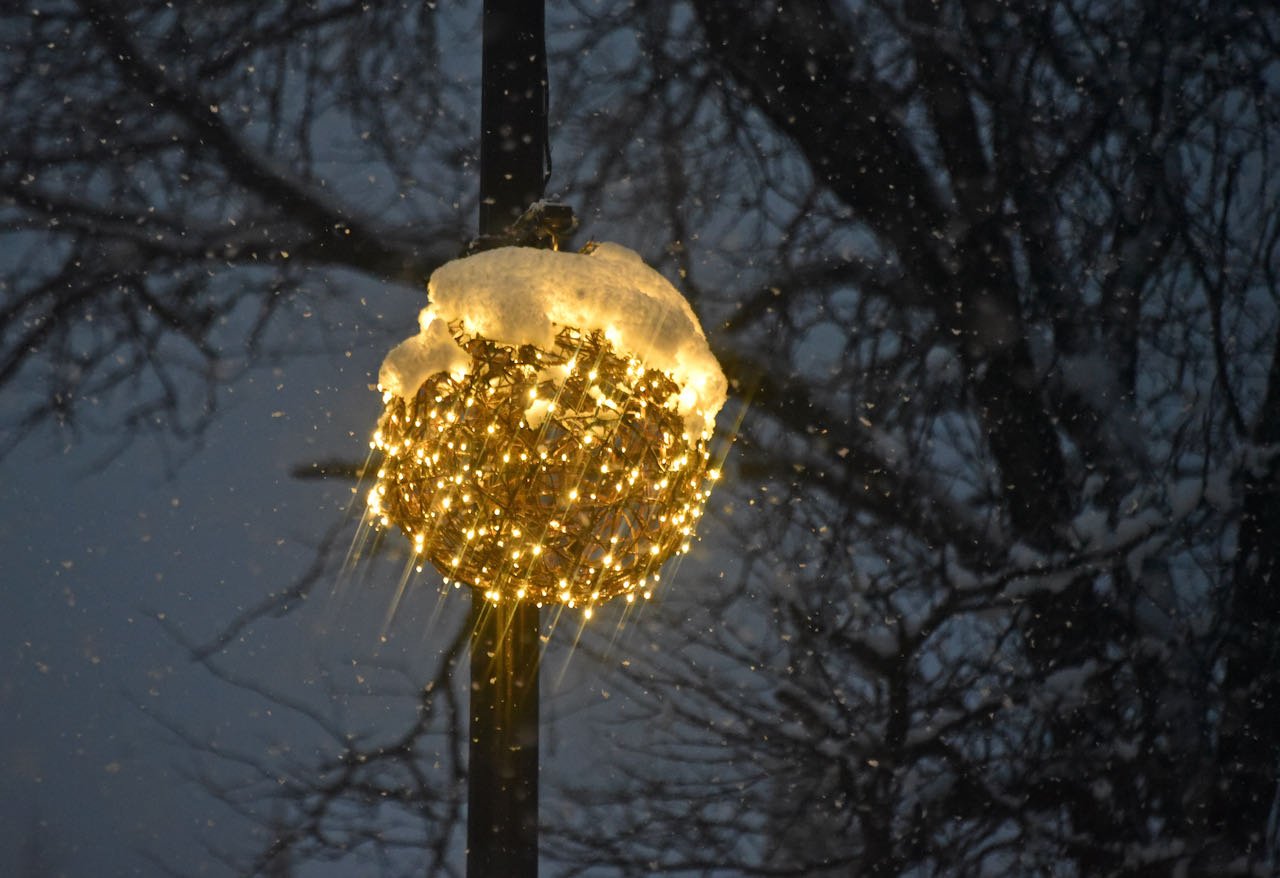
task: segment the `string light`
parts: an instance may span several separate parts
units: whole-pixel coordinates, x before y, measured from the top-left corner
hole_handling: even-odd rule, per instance
[[[447,327],[470,360],[469,369],[435,372],[408,399],[384,392],[385,409],[371,443],[384,457],[367,504],[375,522],[404,531],[415,551],[449,579],[477,586],[490,601],[519,600],[582,606],[588,619],[595,604],[616,596],[650,598],[661,566],[675,554],[685,552],[718,472],[709,468],[710,429],[690,437],[680,410],[683,388],[669,375],[616,350],[607,330],[559,329],[553,348],[506,344],[473,334],[458,320]]]

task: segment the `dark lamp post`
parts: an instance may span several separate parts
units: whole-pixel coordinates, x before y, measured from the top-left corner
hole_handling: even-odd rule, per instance
[[[531,602],[509,602],[491,606],[478,591],[473,595],[468,790],[467,868],[468,878],[536,878],[538,857],[539,652],[539,608]],[[546,176],[547,136],[547,72],[545,48],[545,9],[542,0],[485,0],[483,19],[480,197],[480,235],[500,235],[543,194]]]

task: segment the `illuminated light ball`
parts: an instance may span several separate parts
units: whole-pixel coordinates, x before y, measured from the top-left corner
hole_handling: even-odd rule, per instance
[[[404,531],[417,554],[447,577],[480,588],[490,601],[525,600],[590,608],[617,595],[648,598],[666,560],[688,548],[715,478],[707,451],[716,414],[725,400],[725,381],[690,306],[670,284],[627,249],[604,243],[584,254],[511,247],[485,252],[446,264],[432,275],[420,333],[390,352],[378,376],[385,407],[372,443],[383,456],[368,505],[376,523]]]

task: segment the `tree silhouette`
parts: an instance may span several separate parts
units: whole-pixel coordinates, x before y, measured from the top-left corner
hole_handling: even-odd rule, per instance
[[[757,492],[737,529],[750,558],[712,618],[749,620],[715,630],[713,654],[632,663],[636,687],[668,693],[648,725],[660,739],[640,748],[652,775],[679,777],[656,796],[646,774],[622,789],[584,791],[623,824],[603,853],[623,872],[643,849],[672,871],[778,874],[1018,871],[1033,874],[1267,874],[1275,867],[1274,598],[1271,582],[1276,474],[1270,429],[1276,361],[1274,159],[1269,144],[1275,132],[1275,18],[1193,4],[985,3],[791,4],[786,8],[694,2],[705,45],[699,70],[723,97],[725,119],[763,117],[769,132],[720,157],[729,167],[773,163],[755,204],[794,206],[794,214],[747,240],[748,265],[730,349],[775,351],[742,436],[740,480]],[[680,613],[665,644],[710,637],[701,614]],[[584,827],[566,847],[571,860],[600,863],[602,842]],[[753,696],[702,680],[709,668]],[[657,797],[659,812],[629,807]]]
[[[213,415],[221,389],[265,344],[274,321],[322,312],[336,267],[369,273],[390,281],[418,284],[463,241],[456,209],[439,210],[437,199],[458,202],[459,95],[439,62],[438,17],[432,11],[364,10],[361,4],[127,4],[78,0],[0,12],[0,31],[9,47],[0,63],[0,83],[7,97],[0,115],[0,222],[6,235],[0,385],[15,399],[9,445],[45,421],[121,436],[150,432],[189,438]]]
[[[1275,11],[1193,0],[1159,4],[1130,0],[882,0],[777,4],[657,1],[633,6],[572,4],[549,17],[556,187],[591,227],[626,229],[693,297],[748,409],[708,524],[724,576],[687,578],[636,626],[641,647],[619,668],[606,630],[589,626],[582,644],[625,704],[598,722],[603,779],[551,777],[546,856],[561,874],[886,875],[1271,875],[1278,865],[1280,425],[1277,19]],[[84,1],[6,17],[0,173],[7,250],[0,386],[26,400],[15,425],[46,418],[189,431],[211,412],[221,384],[283,308],[338,306],[317,293],[341,270],[416,284],[467,235],[476,88],[448,51],[475,16],[423,6],[231,3],[173,11],[160,2],[119,9]],[[448,868],[450,835],[389,836],[376,799],[457,807],[457,759],[442,775],[416,773],[459,726],[414,720],[367,739],[317,716],[332,733],[331,771],[303,761],[288,791],[298,832],[276,834],[293,859],[416,845]],[[430,716],[446,713],[448,655],[400,694]],[[311,819],[322,787],[350,830],[337,838]],[[292,591],[303,594],[333,568],[320,562]],[[280,608],[268,601],[235,624],[249,625]],[[269,757],[246,759],[270,777]]]

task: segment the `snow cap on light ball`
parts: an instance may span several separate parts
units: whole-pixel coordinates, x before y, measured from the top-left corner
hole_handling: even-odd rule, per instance
[[[687,549],[717,473],[710,466],[708,446],[716,415],[726,400],[726,381],[690,305],[673,286],[626,247],[605,243],[580,254],[510,246],[449,262],[432,273],[419,333],[390,351],[378,375],[386,406],[372,443],[384,456],[368,505],[379,524],[403,529],[417,553],[447,577],[482,589],[491,601],[524,600],[586,607],[618,595],[649,597],[665,560]]]

